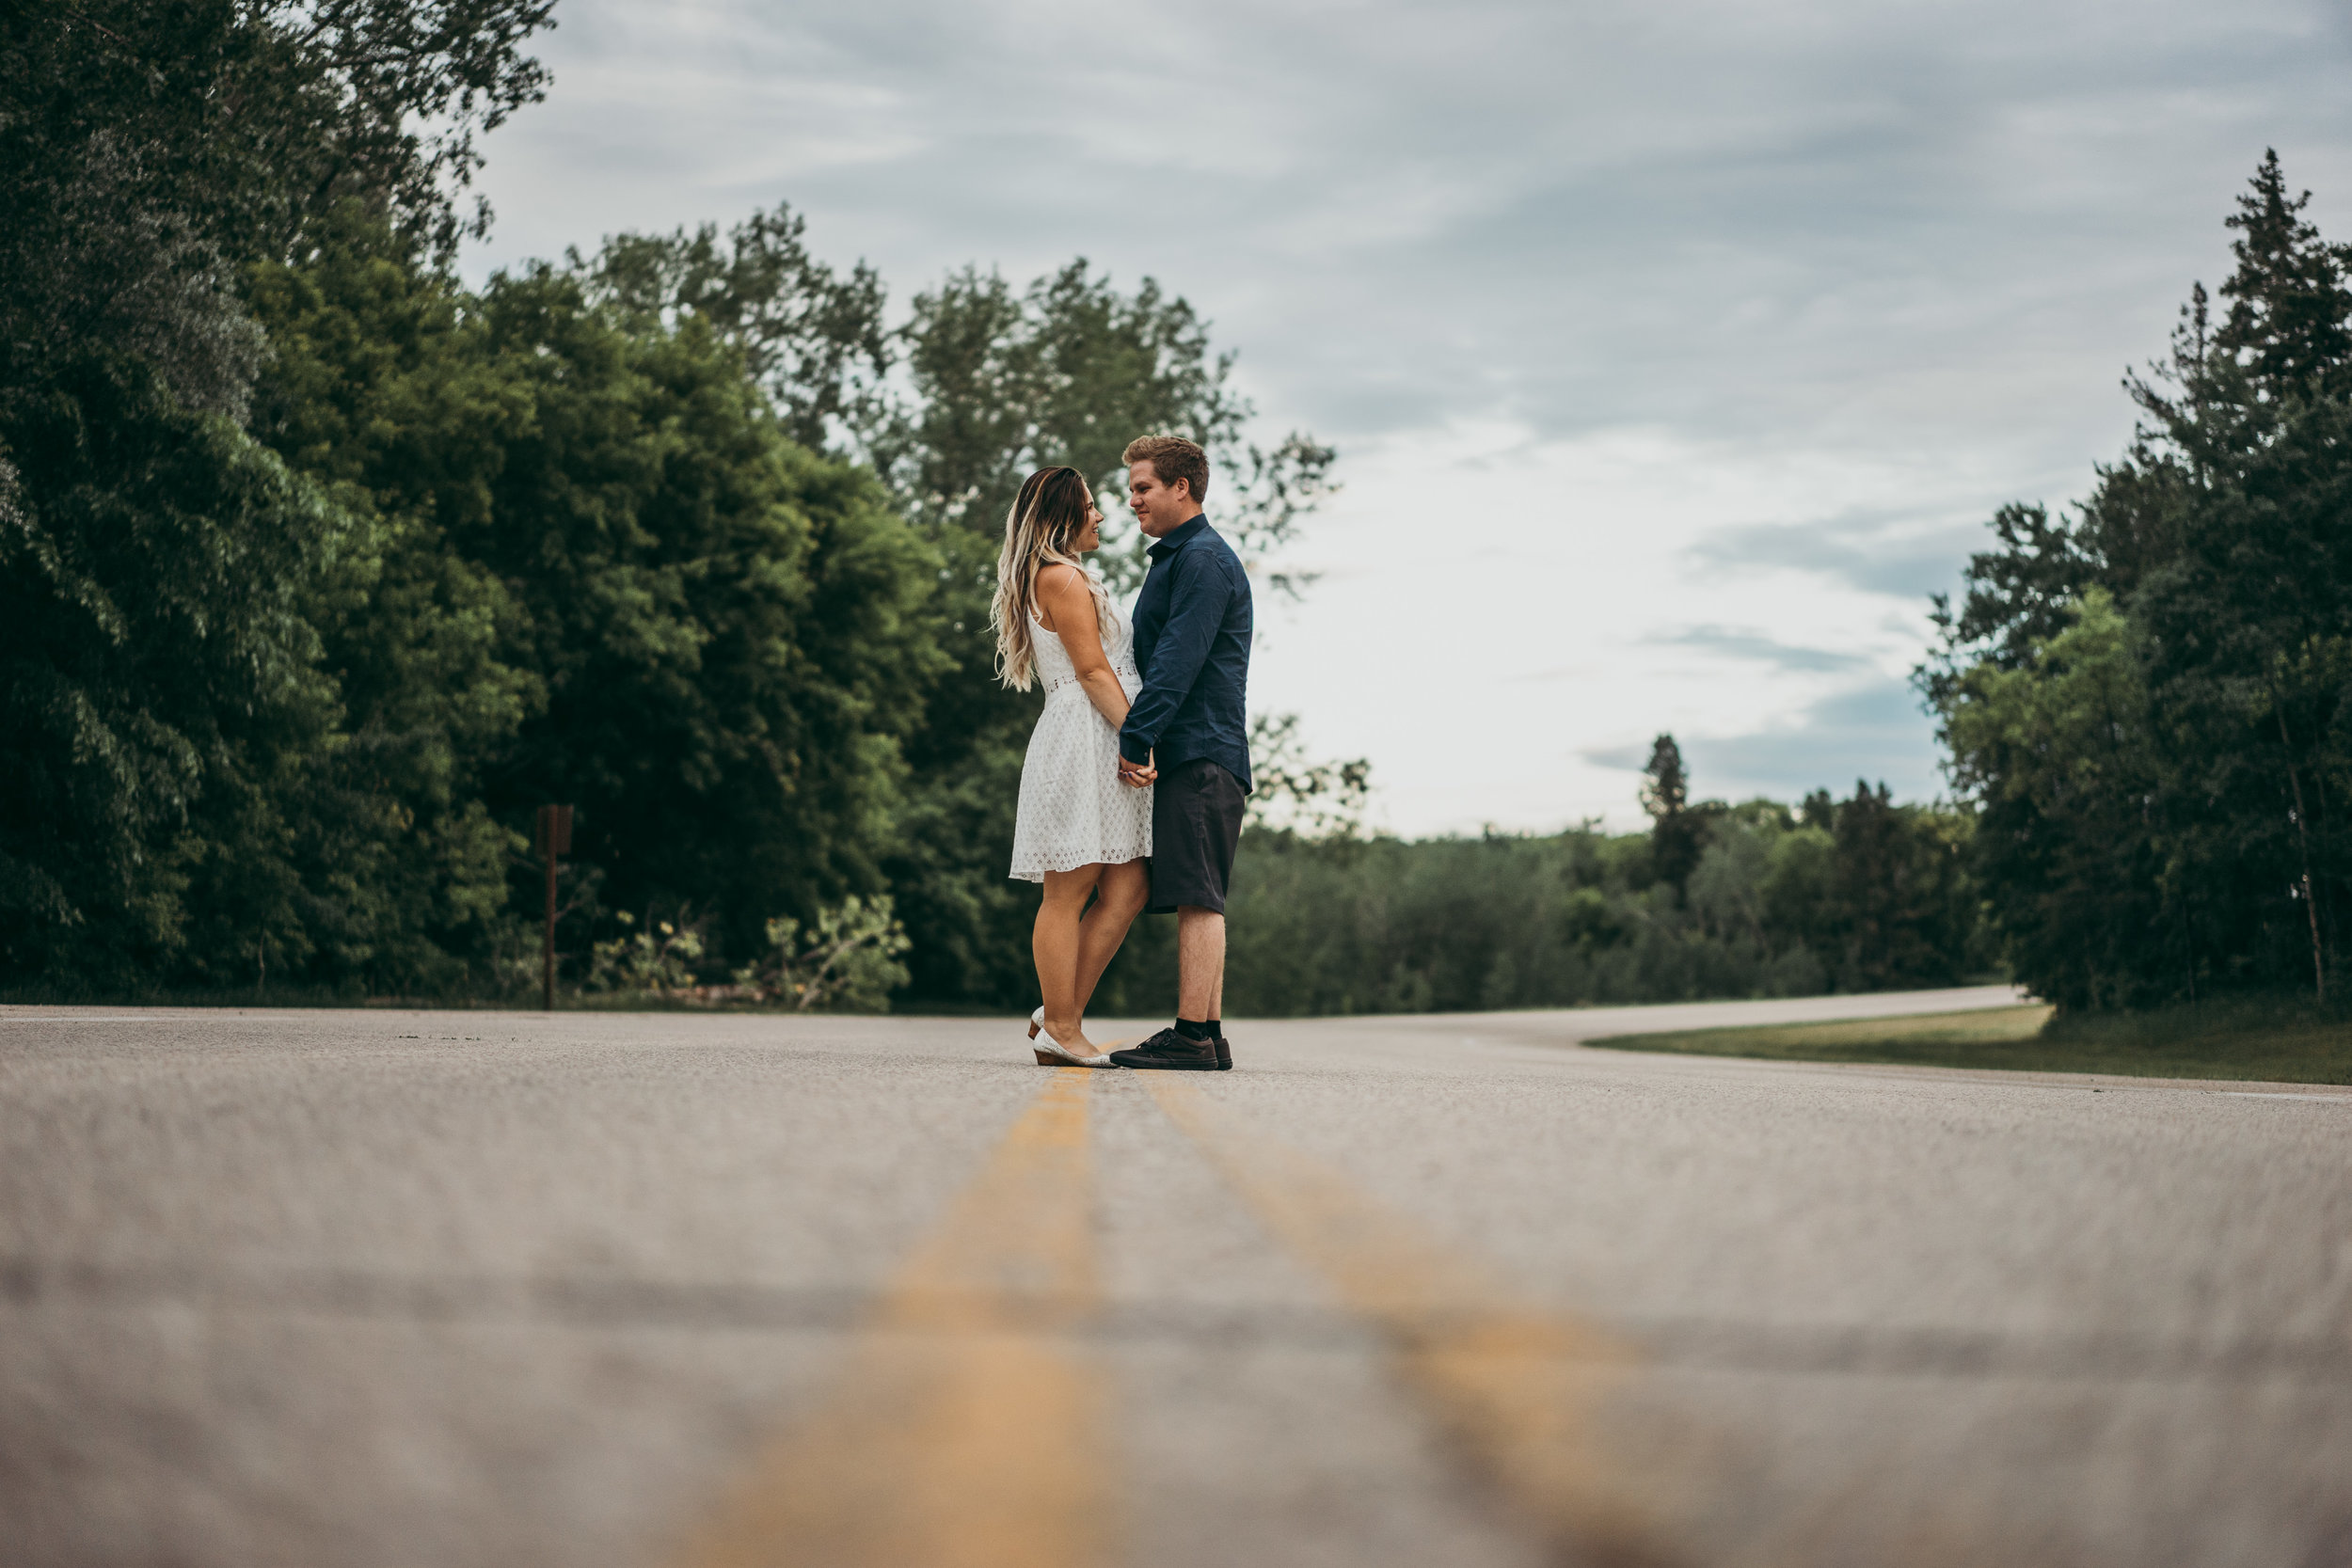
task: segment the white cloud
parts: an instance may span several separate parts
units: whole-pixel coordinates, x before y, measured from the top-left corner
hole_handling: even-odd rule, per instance
[[[1672,0],[1647,7],[1488,0],[1437,7],[1385,0],[1213,0],[1179,13],[1111,0],[865,0],[855,5],[565,0],[548,51],[554,93],[492,139],[485,184],[501,220],[474,270],[632,229],[729,220],[782,198],[806,213],[820,254],[875,261],[901,299],[967,261],[1028,277],[1084,253],[1127,284],[1152,273],[1211,316],[1273,429],[1306,426],[1340,446],[1347,493],[1315,526],[1306,552],[1330,573],[1303,611],[1270,613],[1258,683],[1269,705],[1300,707],[1316,748],[1373,756],[1391,824],[1407,832],[1632,812],[1631,778],[1595,761],[1675,728],[1710,794],[1884,776],[1903,793],[1933,790],[1933,748],[1901,682],[1924,637],[1924,592],[1952,580],[1995,503],[2076,495],[2130,428],[2118,374],[2159,351],[2189,280],[2227,270],[2220,219],[2265,145],[2277,145],[2330,230],[2352,233],[2352,128],[2344,12],[2326,0],[2098,0],[1896,7],[1857,0]]]
[[[1298,563],[1326,573],[1305,610],[1267,607],[1254,691],[1264,707],[1300,710],[1317,749],[1375,758],[1390,823],[1403,831],[1548,828],[1591,814],[1633,820],[1633,770],[1661,729],[1683,739],[1704,795],[1794,794],[1867,770],[1913,797],[1934,790],[1928,727],[1904,686],[1926,636],[1925,582],[1905,577],[1904,536],[1867,525],[1924,490],[1947,493],[1965,482],[1938,464],[1696,440],[1653,427],[1550,439],[1509,423],[1469,423],[1390,437],[1363,455]],[[1807,550],[1724,552],[1745,531],[1806,538]],[[1856,744],[1861,714],[1902,745]]]

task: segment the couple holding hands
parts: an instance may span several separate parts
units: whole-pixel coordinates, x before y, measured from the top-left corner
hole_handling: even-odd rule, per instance
[[[1202,448],[1178,436],[1143,436],[1125,448],[1130,502],[1150,545],[1151,566],[1129,623],[1082,557],[1099,546],[1102,517],[1085,476],[1067,467],[1041,469],[1025,480],[1008,519],[992,616],[1002,681],[1021,691],[1043,683],[1046,701],[1024,762],[1010,876],[1044,886],[1032,940],[1043,1001],[1028,1029],[1041,1064],[1219,1071],[1232,1064],[1220,1024],[1227,891],[1250,786],[1245,692],[1252,633],[1252,594],[1240,559],[1202,515],[1210,470]],[[1180,975],[1175,1022],[1135,1046],[1103,1054],[1084,1035],[1084,1008],[1136,915],[1146,910],[1178,915]]]

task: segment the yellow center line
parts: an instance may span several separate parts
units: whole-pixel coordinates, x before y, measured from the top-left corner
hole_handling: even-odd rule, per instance
[[[1109,1467],[1097,1438],[1104,1402],[1102,1373],[1060,1336],[1097,1307],[1087,1117],[1090,1070],[1062,1068],[891,1281],[828,1402],[770,1448],[675,1561],[678,1568],[1086,1568],[1108,1560]]]
[[[1140,1075],[1163,1111],[1197,1143],[1273,1233],[1330,1282],[1345,1306],[1381,1329],[1394,1348],[1398,1372],[1475,1465],[1569,1560],[1600,1568],[1657,1568],[1678,1560],[1660,1544],[1658,1484],[1617,1460],[1596,1433],[1597,1408],[1636,1363],[1633,1349],[1595,1325],[1523,1299],[1483,1264],[1370,1197],[1340,1172],[1295,1149],[1248,1132],[1228,1109],[1180,1075]]]

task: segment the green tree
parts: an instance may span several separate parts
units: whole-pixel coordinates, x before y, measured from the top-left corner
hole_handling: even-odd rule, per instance
[[[581,280],[589,297],[637,329],[675,329],[684,319],[699,319],[739,354],[747,370],[769,391],[789,437],[814,451],[846,448],[883,417],[882,383],[894,359],[883,324],[885,292],[877,273],[861,261],[843,278],[805,248],[805,220],[782,204],[735,226],[723,244],[714,224],[663,235],[618,234],[591,261],[568,252],[567,270]]]
[[[0,729],[8,736],[8,767],[0,770],[0,953],[15,975],[46,974],[58,983],[111,984],[189,961],[214,975],[234,966],[250,978],[274,940],[285,963],[309,957],[303,915],[326,890],[304,875],[300,824],[288,818],[287,799],[333,738],[334,688],[317,670],[315,637],[301,613],[304,587],[339,536],[342,519],[221,416],[190,412],[141,366],[93,357],[51,377],[46,398],[18,404],[0,430],[23,461],[24,499],[0,531]]]
[[[2221,317],[2201,287],[2193,292],[2165,364],[2129,383],[2144,420],[2131,446],[2067,524],[2036,508],[2010,507],[1994,520],[1999,547],[1973,562],[1963,609],[1939,606],[1944,645],[1919,676],[1953,747],[1956,781],[1988,807],[1978,846],[2021,976],[2074,1006],[2139,1006],[2218,990],[2303,986],[2327,994],[2352,872],[2344,809],[2352,790],[2352,736],[2344,697],[2352,670],[2352,258],[2303,218],[2308,197],[2291,196],[2275,153],[2266,156],[2231,219],[2234,270],[2220,288]],[[2034,711],[2066,712],[2064,692],[2031,700],[1992,673],[2076,688],[2076,666],[2096,653],[2100,669],[2128,658],[2142,700],[2118,708],[2108,739],[2058,726],[2050,741],[2138,759],[2104,765],[2097,783],[2118,792],[2111,800],[2057,802],[2049,788],[2065,764],[2002,742]],[[2081,881],[2093,865],[2115,883],[2103,896],[2110,919],[2133,923],[2099,937],[2070,931],[2032,911],[2090,897]],[[1979,722],[1968,710],[1997,699],[2004,720]]]
[[[2164,912],[2161,846],[2148,831],[2147,808],[2158,785],[2159,768],[2137,634],[2106,591],[2093,588],[2072,614],[2072,624],[2042,644],[2028,647],[2015,669],[1984,662],[1965,673],[1945,709],[1954,784],[1980,804],[1979,871],[1995,893],[1994,917],[2016,970],[2041,995],[2073,1008],[2130,1006],[2162,995],[2161,976],[2190,962],[2186,930]],[[2150,946],[2162,950],[2170,966],[2145,961]],[[2152,973],[2160,978],[2153,993],[2141,981]]]
[[[1707,835],[1704,816],[1692,809],[1689,797],[1689,785],[1679,748],[1670,734],[1661,734],[1655,740],[1651,756],[1644,770],[1641,802],[1653,823],[1651,833],[1652,866],[1657,879],[1672,887],[1679,898],[1699,862]]]
[[[0,787],[0,965],[57,983],[261,977],[271,969],[347,974],[376,959],[381,926],[361,892],[407,824],[358,767],[311,609],[369,546],[359,523],[240,430],[264,344],[239,294],[246,264],[297,254],[322,214],[355,200],[444,248],[465,226],[452,199],[474,165],[473,136],[536,94],[542,73],[520,51],[548,8],[515,3],[267,5],[224,0],[166,8],[91,0],[71,7],[15,8],[0,24],[0,698],[11,764]]]
[[[808,255],[802,220],[781,208],[732,230],[621,236],[568,269],[588,301],[636,330],[682,331],[696,323],[741,356],[803,446],[826,445],[871,463],[937,555],[927,609],[946,660],[902,740],[907,771],[883,868],[911,937],[912,991],[925,998],[1015,1002],[1030,990],[1027,927],[1034,898],[1002,874],[1034,701],[997,687],[986,618],[1003,513],[1028,470],[1065,462],[1095,477],[1107,511],[1121,503],[1118,456],[1129,438],[1150,430],[1188,433],[1210,448],[1217,475],[1210,507],[1220,527],[1258,559],[1278,548],[1326,491],[1332,453],[1299,434],[1267,450],[1245,441],[1250,409],[1230,388],[1231,355],[1215,356],[1197,313],[1149,279],[1127,294],[1079,261],[1018,292],[1000,277],[967,268],[916,297],[907,325],[884,334],[880,279],[862,263],[844,277]],[[1132,585],[1143,564],[1135,548],[1104,552],[1112,578]]]
[[[1835,971],[1840,990],[1869,990],[1949,983],[1962,979],[1970,955],[1969,929],[1975,923],[1973,894],[1961,856],[1969,832],[1969,818],[1894,803],[1883,781],[1874,788],[1858,780],[1854,796],[1838,807],[1831,886],[1834,929],[1841,946]]]
[[[1130,439],[1148,431],[1187,434],[1212,453],[1209,515],[1250,559],[1263,561],[1327,491],[1332,451],[1297,433],[1269,451],[1247,443],[1250,406],[1230,388],[1231,356],[1212,354],[1205,323],[1151,278],[1125,294],[1079,261],[1017,293],[1000,277],[967,269],[914,299],[912,319],[898,336],[910,392],[868,427],[863,448],[889,481],[903,511],[927,531],[944,559],[936,606],[951,667],[932,689],[927,713],[908,743],[909,800],[887,869],[914,945],[908,956],[915,996],[1019,1003],[1034,989],[1028,933],[1035,895],[1004,877],[1023,761],[1036,701],[997,685],[986,614],[1005,512],[1026,472],[1062,463],[1093,476],[1105,511],[1117,516],[1125,493],[1118,458]],[[1103,552],[1107,576],[1131,587],[1143,573],[1139,537]],[[1145,922],[1128,969],[1153,962],[1156,937]]]
[[[523,823],[544,800],[578,804],[577,856],[601,874],[598,897],[627,909],[699,907],[712,921],[710,962],[760,949],[768,919],[882,887],[878,860],[898,812],[900,751],[940,663],[929,599],[938,574],[933,552],[893,511],[870,474],[799,447],[734,343],[704,314],[640,310],[594,282],[614,268],[533,266],[469,296],[395,234],[363,224],[302,267],[276,270],[260,292],[284,347],[264,401],[271,438],[374,525],[375,552],[343,607],[325,607],[359,735],[373,737],[380,774],[421,822],[496,843],[461,882],[445,879],[427,927],[444,945],[483,952]]]
[[[495,282],[483,300],[485,341],[525,394],[489,486],[494,525],[456,543],[516,590],[525,622],[515,658],[546,684],[548,709],[526,721],[489,789],[492,808],[517,815],[541,799],[580,803],[581,857],[602,865],[623,905],[664,899],[715,903],[728,952],[741,953],[778,910],[809,911],[845,892],[881,890],[880,854],[892,834],[902,740],[917,723],[937,662],[930,598],[937,560],[865,472],[791,444],[732,349],[696,320],[667,333],[635,335],[596,310],[573,278],[540,269]]]
[[[966,268],[913,302],[913,319],[900,332],[912,394],[867,431],[865,449],[896,488],[909,515],[938,526],[959,525],[993,540],[1023,478],[1041,466],[1068,465],[1089,476],[1107,513],[1118,515],[1126,494],[1120,454],[1135,436],[1150,433],[1185,435],[1208,450],[1214,467],[1209,508],[1219,527],[1249,559],[1268,557],[1292,539],[1296,522],[1328,491],[1332,451],[1295,432],[1269,450],[1246,440],[1253,407],[1230,387],[1232,354],[1212,355],[1206,326],[1189,304],[1147,277],[1133,294],[1121,293],[1080,259],[1017,293],[1001,277]],[[1123,550],[1104,550],[1105,571],[1130,586],[1145,570],[1139,535]]]
[[[1249,738],[1252,786],[1248,814],[1251,825],[1300,832],[1315,837],[1352,837],[1362,831],[1371,787],[1370,760],[1320,761],[1310,758],[1298,731],[1298,715],[1261,715],[1252,719]]]
[[[511,865],[527,845],[516,821],[501,822],[484,798],[496,758],[512,744],[524,719],[546,708],[545,679],[513,656],[525,626],[521,599],[503,578],[453,545],[453,537],[496,526],[488,478],[503,459],[497,440],[514,420],[521,393],[486,350],[468,296],[406,237],[349,202],[300,264],[264,263],[254,268],[247,293],[276,349],[254,395],[253,432],[326,491],[348,524],[344,545],[305,605],[340,692],[346,741],[338,748],[335,787],[374,799],[398,830],[398,851],[375,855],[348,895],[349,907],[367,910],[376,939],[365,978],[376,988],[427,991],[464,984],[501,935]]]

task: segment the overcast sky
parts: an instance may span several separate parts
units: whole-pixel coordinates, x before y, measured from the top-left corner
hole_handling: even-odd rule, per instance
[[[1927,641],[1926,594],[1950,587],[2000,501],[2076,498],[2130,432],[2121,373],[2159,353],[2191,281],[2227,273],[2225,214],[2268,145],[2328,230],[2352,239],[2352,25],[2340,0],[1740,4],[1257,0],[1153,8],[1104,0],[860,0],[856,5],[563,0],[543,48],[554,88],[486,144],[497,230],[467,261],[471,275],[622,230],[728,221],[782,200],[805,214],[819,256],[877,264],[898,302],[971,261],[1022,281],[1084,254],[1124,288],[1152,275],[1211,319],[1270,436],[1299,426],[1339,447],[1344,493],[1313,520],[1296,561],[1325,575],[1299,609],[1262,602],[1252,706],[1301,712],[1311,750],[1373,758],[1380,821],[1403,833],[1638,820],[1635,772],[1661,728],[1680,738],[1702,795],[1789,797],[1868,776],[1913,799],[1939,791],[1933,736],[1904,679]]]

